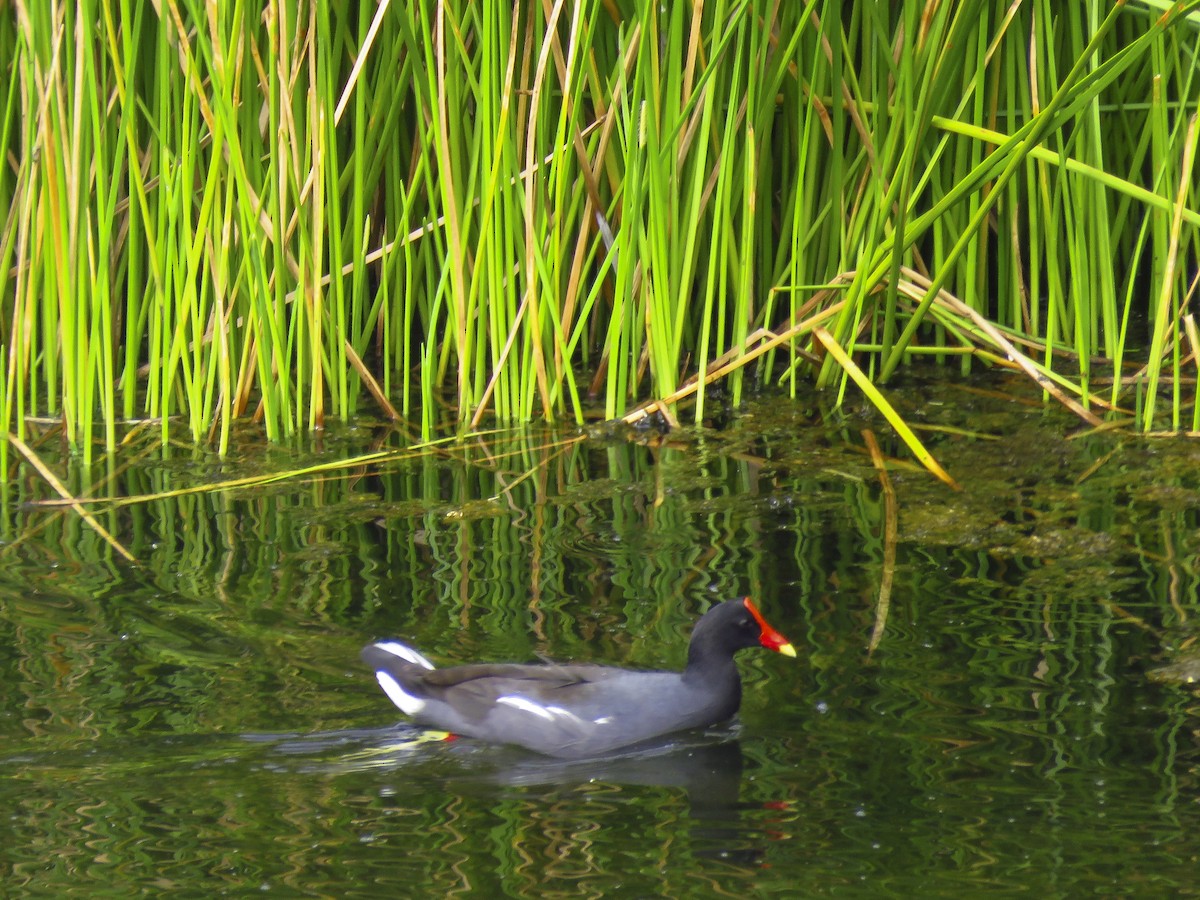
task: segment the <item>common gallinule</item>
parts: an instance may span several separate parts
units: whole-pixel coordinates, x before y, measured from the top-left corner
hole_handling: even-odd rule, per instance
[[[389,698],[418,724],[489,741],[513,744],[556,757],[577,758],[594,756],[674,732],[710,726],[734,716],[741,703],[741,682],[733,657],[738,650],[759,645],[794,658],[794,646],[767,623],[749,598],[725,601],[709,609],[694,627],[689,646],[687,665],[683,673],[629,670],[593,664],[471,664],[438,670],[418,651],[396,641],[368,644],[361,653]]]

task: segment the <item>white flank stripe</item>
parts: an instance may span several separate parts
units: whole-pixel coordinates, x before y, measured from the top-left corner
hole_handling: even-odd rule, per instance
[[[553,720],[554,714],[548,709],[526,698],[514,695],[497,697],[497,703],[509,706],[524,711],[531,713],[547,720]]]
[[[406,715],[413,716],[422,710],[426,705],[425,701],[406,692],[398,682],[385,671],[380,670],[375,672],[377,680],[383,690],[396,706],[402,710]]]
[[[432,670],[436,667],[415,649],[401,643],[393,641],[376,642],[374,646],[400,658],[407,662]]]
[[[581,724],[583,721],[580,717],[569,711],[561,707],[551,706],[546,708],[553,716],[568,718]]]

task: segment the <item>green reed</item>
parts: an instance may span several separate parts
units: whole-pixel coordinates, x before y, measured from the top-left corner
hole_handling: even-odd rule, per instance
[[[209,4],[196,0],[17,0],[0,14],[0,345],[2,429],[21,437],[35,417],[54,418],[83,457],[117,446],[128,421],[155,420],[165,441],[174,422],[226,451],[234,420],[251,416],[272,440],[361,413],[416,415],[430,435],[448,407],[461,422],[624,416],[644,401],[666,399],[669,413],[704,419],[710,378],[721,377],[735,405],[750,385],[815,383],[843,394],[869,378],[872,403],[900,369],[928,356],[961,372],[982,365],[1016,366],[1087,412],[1130,405],[1137,384],[1141,429],[1200,427],[1193,303],[1200,238],[1195,156],[1200,1],[1067,5],[969,0],[936,4],[752,3],[658,4],[643,0],[565,4],[320,4],[309,1]]]

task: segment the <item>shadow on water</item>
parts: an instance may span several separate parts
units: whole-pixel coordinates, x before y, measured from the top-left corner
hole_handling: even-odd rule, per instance
[[[416,727],[402,725],[385,729],[358,729],[303,735],[243,735],[244,739],[271,748],[258,763],[268,769],[317,775],[339,775],[355,772],[373,772],[394,779],[417,780],[427,787],[437,785],[447,795],[456,793],[486,798],[505,788],[552,790],[609,798],[632,786],[673,789],[669,792],[686,800],[688,816],[695,821],[690,833],[696,855],[747,865],[757,864],[765,854],[765,847],[748,846],[744,807],[740,797],[745,762],[735,723],[702,733],[689,733],[590,759],[561,761],[512,747],[492,746],[468,739],[445,739],[442,733],[430,733]]]
[[[733,725],[703,733],[690,733],[594,758],[579,760],[560,760],[512,747],[496,746],[469,739],[446,738],[443,733],[430,733],[416,727],[402,725],[386,729],[349,730],[301,735],[243,735],[244,740],[270,745],[271,755],[262,765],[319,774],[333,774],[376,770],[398,775],[413,767],[430,766],[439,770],[443,779],[465,784],[477,783],[496,786],[577,785],[599,782],[685,788],[694,807],[736,808],[744,759]]]
[[[691,733],[591,759],[559,760],[511,747],[490,745],[469,739],[447,739],[444,734],[402,724],[394,727],[344,729],[304,734],[244,734],[234,738],[217,735],[137,741],[108,740],[83,752],[58,751],[0,756],[0,771],[28,779],[46,772],[60,779],[82,775],[96,777],[163,777],[183,769],[195,771],[228,767],[249,768],[291,776],[330,777],[368,773],[469,788],[594,785],[598,783],[682,788],[694,809],[711,813],[737,810],[744,758],[733,724],[703,733]]]
[[[686,429],[657,444],[639,437],[518,430],[264,487],[96,505],[97,518],[139,558],[130,566],[75,515],[36,504],[50,493],[38,477],[10,478],[0,495],[0,859],[7,891],[50,896],[275,892],[288,896],[695,896],[775,894],[788,896],[1177,895],[1193,889],[1200,850],[1200,716],[1193,676],[1200,600],[1200,448],[1194,442],[1138,440],[1108,432],[1061,438],[1075,423],[980,390],[938,393],[916,384],[893,398],[965,490],[952,494],[889,447],[900,522],[891,604],[877,650],[868,654],[884,557],[883,494],[859,434],[869,417],[826,429],[804,404],[754,403],[720,430]],[[692,623],[714,601],[750,593],[801,656],[742,653],[744,700],[737,727],[603,760],[560,762],[466,740],[432,745],[402,724],[357,656],[367,639],[401,636],[440,664],[476,660],[576,659],[640,668],[682,668]],[[393,429],[363,427],[326,433],[319,445],[290,450],[243,444],[244,459],[223,462],[201,452],[149,451],[128,468],[86,473],[40,449],[73,489],[121,498],[198,485],[244,473],[325,463],[406,443]]]

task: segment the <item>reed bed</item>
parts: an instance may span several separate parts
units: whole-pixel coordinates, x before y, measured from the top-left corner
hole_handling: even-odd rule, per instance
[[[31,422],[51,418],[83,459],[118,446],[130,422],[180,428],[226,452],[235,419],[252,416],[272,440],[365,412],[420,420],[427,438],[447,405],[466,429],[482,421],[636,416],[648,401],[670,416],[704,420],[716,379],[732,404],[760,385],[863,390],[887,411],[886,387],[905,367],[933,359],[951,376],[984,365],[1017,367],[1091,423],[1115,411],[1143,430],[1200,430],[1194,306],[1200,253],[1200,181],[1195,172],[1200,76],[1200,2],[1059,3],[998,0],[910,3],[586,0],[533,3],[205,3],[200,0],[17,0],[0,6],[0,429],[24,439]]]

